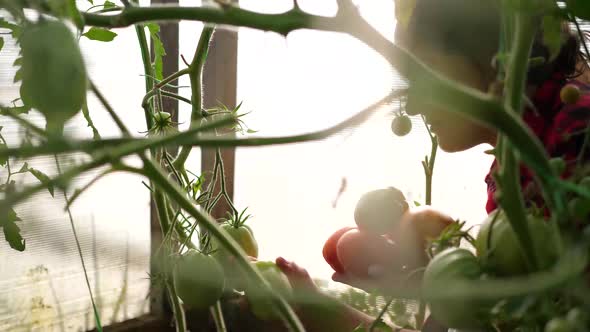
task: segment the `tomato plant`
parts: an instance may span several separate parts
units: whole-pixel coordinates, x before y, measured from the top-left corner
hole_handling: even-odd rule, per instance
[[[408,209],[408,205],[403,194],[399,189],[392,187],[375,190],[364,194],[358,201],[354,211],[354,218],[357,225],[361,230],[378,235],[384,234],[391,230],[399,221],[401,217]]]
[[[205,309],[214,304],[219,300],[222,294],[224,286],[224,276],[222,268],[216,260],[211,257],[194,250],[189,250],[177,260],[173,275],[174,277],[174,285],[179,296],[187,306],[199,309]]]
[[[441,110],[486,127],[497,138],[493,154],[499,163],[493,175],[497,189],[497,201],[505,216],[484,226],[476,243],[478,258],[459,248],[438,253],[426,268],[424,288],[427,297],[454,280],[462,280],[470,294],[459,288],[456,297],[442,303],[433,295],[430,302],[433,315],[452,326],[503,325],[501,314],[488,319],[487,299],[519,303],[509,321],[522,330],[563,330],[565,325],[588,321],[568,309],[577,308],[588,312],[588,240],[589,191],[587,163],[590,138],[585,107],[565,107],[576,117],[571,131],[541,138],[525,124],[524,107],[530,107],[528,78],[536,66],[545,65],[553,71],[562,46],[579,46],[563,40],[565,23],[573,23],[579,36],[584,36],[576,19],[588,19],[590,10],[587,0],[492,1],[496,12],[490,13],[483,2],[466,1],[449,10],[457,17],[441,14],[450,25],[460,18],[484,24],[475,14],[498,15],[498,41],[476,40],[477,44],[493,46],[486,54],[494,60],[492,89],[487,93],[464,84],[410,53],[412,49],[393,44],[368,24],[350,0],[338,1],[338,11],[332,16],[310,15],[296,4],[282,14],[268,14],[243,9],[232,3],[221,1],[215,6],[139,6],[133,1],[121,1],[122,7],[109,1],[87,10],[79,10],[80,1],[0,1],[2,11],[0,49],[9,35],[17,42],[22,56],[14,61],[20,98],[2,101],[0,116],[10,117],[23,135],[22,141],[10,142],[0,135],[0,164],[4,182],[0,186],[0,227],[8,244],[15,250],[25,251],[25,234],[19,226],[26,224],[18,205],[44,189],[63,192],[67,212],[78,196],[108,173],[125,172],[142,176],[152,198],[163,235],[157,254],[175,268],[171,279],[168,271],[154,271],[154,276],[164,275],[177,331],[186,332],[184,313],[179,297],[189,306],[206,307],[215,302],[226,278],[218,263],[207,254],[211,248],[218,256],[231,257],[250,282],[248,292],[255,312],[272,308],[292,331],[303,331],[302,324],[286,302],[265,292],[256,268],[287,298],[285,278],[270,266],[249,264],[247,255],[257,257],[257,244],[250,228],[240,222],[218,225],[218,216],[211,216],[223,200],[236,219],[240,219],[227,186],[221,148],[286,144],[318,140],[359,125],[385,105],[405,99],[407,110],[396,109],[397,116],[390,125],[396,135],[407,135],[413,123],[408,116]],[[354,116],[326,129],[300,135],[278,135],[274,137],[247,137],[254,132],[245,126],[239,104],[234,107],[203,108],[203,70],[209,52],[215,24],[270,31],[285,36],[298,29],[320,30],[350,35],[378,53],[407,80],[408,88],[391,92]],[[424,245],[453,226],[451,219],[429,211],[410,211],[400,190],[388,188],[364,194],[353,213],[358,230],[350,230],[329,240],[327,259],[335,269],[364,278],[427,264]],[[111,30],[134,26],[143,65],[145,95],[137,103],[144,112],[147,137],[136,137],[89,76],[75,36],[107,42],[118,36]],[[205,24],[190,64],[183,56],[183,68],[175,72],[164,72],[163,58],[166,53],[156,21],[199,20]],[[85,102],[90,90],[120,130],[120,137],[101,138]],[[545,222],[531,216],[521,190],[521,166],[525,166],[544,201]],[[194,148],[211,148],[215,153],[214,166],[202,172],[207,182],[189,170],[186,161]],[[424,26],[412,13],[424,7],[412,0],[396,1],[396,16],[401,30]],[[426,179],[425,204],[430,205],[438,139],[427,123],[425,128],[431,138],[431,153],[422,162]],[[81,110],[92,131],[92,139],[63,136],[63,125]],[[171,120],[173,112],[163,101],[164,97],[191,105],[190,123],[181,131]],[[581,102],[586,89],[572,82],[558,92],[566,106]],[[54,156],[58,173],[50,176],[24,162],[42,156]],[[564,144],[571,137],[575,142],[562,159],[548,146]],[[168,90],[183,76],[189,77],[190,88],[176,94]],[[76,188],[75,178],[102,170],[87,186]],[[38,110],[46,119],[45,129],[38,126],[26,112]],[[60,165],[60,158],[74,154],[84,155],[70,165]],[[15,174],[31,174],[40,182],[16,181]],[[100,313],[92,301],[97,329],[101,330]],[[222,310],[215,310],[216,326],[223,326]],[[549,127],[561,127],[556,115]],[[571,171],[579,181],[563,178]],[[567,60],[583,62],[578,53]],[[238,132],[245,135],[233,138],[227,132]],[[488,274],[484,281],[479,278],[482,269]],[[178,261],[171,259],[188,250]],[[138,163],[127,163],[134,156]],[[580,37],[585,53],[588,48]]]
[[[550,320],[545,327],[544,331],[547,332],[571,332],[575,331],[572,325],[566,319],[559,317]]]

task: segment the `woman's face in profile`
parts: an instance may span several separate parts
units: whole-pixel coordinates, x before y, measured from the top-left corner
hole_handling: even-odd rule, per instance
[[[413,114],[420,114],[424,115],[433,132],[437,135],[440,148],[447,152],[454,152],[463,151],[483,143],[495,144],[496,132],[490,129],[447,109],[430,105],[420,104],[420,101],[410,98],[407,105],[408,113]],[[423,46],[416,46],[410,51],[432,69],[451,79],[478,90],[486,92],[489,84],[483,71],[466,58],[458,55],[446,54],[434,51]],[[417,94],[424,93],[429,93],[425,91]]]

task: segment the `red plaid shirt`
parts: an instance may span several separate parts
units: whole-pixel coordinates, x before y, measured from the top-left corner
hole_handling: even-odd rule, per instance
[[[556,73],[552,78],[544,82],[537,90],[532,99],[535,109],[527,108],[523,116],[524,120],[543,143],[550,157],[563,157],[569,165],[575,162],[584,140],[584,130],[590,123],[590,86],[575,80],[568,80],[564,74]],[[531,172],[526,167],[521,167],[521,184],[524,191],[525,200],[537,202],[540,198],[538,191],[536,191]],[[582,92],[582,96],[576,104],[566,105],[560,100],[560,90],[568,83],[577,85]],[[486,208],[488,213],[492,212],[497,206],[494,196],[496,186],[492,176],[497,167],[496,161],[494,161],[485,180],[487,185],[488,197]],[[590,160],[590,152],[586,151],[584,161]]]

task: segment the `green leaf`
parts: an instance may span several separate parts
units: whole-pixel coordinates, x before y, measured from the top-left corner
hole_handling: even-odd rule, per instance
[[[562,44],[561,33],[561,20],[553,15],[548,15],[543,17],[542,27],[543,29],[543,44],[548,48],[550,57],[549,62],[555,59],[559,53]]]
[[[160,39],[159,35],[160,29],[159,25],[155,23],[149,23],[146,25],[150,33],[150,37],[152,41],[154,50],[154,61],[153,65],[154,69],[154,75],[158,81],[163,79],[163,61],[162,59],[166,54],[164,46]]]
[[[100,139],[101,137],[97,129],[94,125],[89,113],[89,110],[86,102],[83,106],[82,108],[82,112],[88,124],[87,126],[92,128],[93,134],[93,138],[96,139]]]
[[[566,3],[567,3],[567,7],[572,14],[577,17],[586,20],[590,20],[590,1],[586,0],[567,0]]]
[[[33,168],[29,168],[29,172],[37,178],[42,184],[46,185],[48,190],[52,196],[53,198],[54,196],[54,188],[52,184],[50,182],[50,178],[44,173],[38,170]]]
[[[22,65],[22,61],[23,61],[22,57],[18,57],[13,63],[14,68],[15,67],[20,66]]]
[[[417,201],[414,201],[414,205],[417,207],[421,206],[421,203]]]
[[[17,221],[21,221],[14,210],[10,208],[7,212],[2,212],[0,215],[0,228],[2,226],[5,239],[9,244],[11,248],[21,252],[25,250],[25,242],[20,233],[20,228],[14,223]]]
[[[19,173],[21,172],[25,172],[29,171],[29,167],[27,162],[25,162],[19,171]]]
[[[81,35],[87,37],[88,39],[97,41],[108,42],[112,41],[117,35],[117,34],[107,29],[101,28],[93,27],[88,30],[88,31]]]
[[[4,38],[2,37],[0,37],[0,49],[1,51],[3,47],[5,42],[4,43]]]
[[[16,39],[19,36],[22,29],[20,26],[16,25],[17,24],[10,23],[1,18],[0,19],[0,28],[3,28],[8,29],[12,31],[12,37]]]
[[[117,6],[112,2],[107,0],[107,1],[104,2],[103,7],[105,9],[115,8]]]
[[[16,82],[22,81],[22,68],[19,68],[15,73],[14,80],[13,78],[13,83],[18,83]]]

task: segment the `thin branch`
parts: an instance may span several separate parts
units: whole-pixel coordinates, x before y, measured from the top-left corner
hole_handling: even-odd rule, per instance
[[[26,157],[44,154],[63,153],[77,151],[91,152],[109,147],[131,144],[136,144],[136,150],[141,147],[150,148],[171,144],[207,147],[258,146],[276,145],[321,140],[338,133],[348,128],[360,125],[384,105],[396,99],[400,91],[394,90],[384,97],[353,116],[329,128],[311,133],[279,137],[233,138],[221,137],[194,137],[196,133],[225,126],[235,121],[235,117],[228,117],[208,123],[186,131],[165,136],[152,138],[128,138],[104,139],[98,142],[93,140],[82,140],[71,142],[66,140],[54,141],[50,144],[46,144],[38,146],[26,146],[18,148],[10,148],[0,149],[0,156]]]
[[[124,123],[116,113],[110,104],[103,95],[95,84],[89,79],[91,89],[96,96],[107,111],[117,126],[125,136],[132,136],[129,130]]]
[[[202,103],[202,75],[203,69],[207,56],[209,48],[209,44],[215,28],[210,26],[205,26],[200,36],[193,59],[189,67],[189,76],[191,84],[191,90],[192,94],[191,99],[192,108],[191,113],[191,126],[196,124],[202,117],[201,113]],[[186,161],[192,149],[190,146],[183,146],[180,151],[177,157],[173,162],[174,166],[179,169],[183,169]]]

